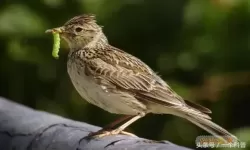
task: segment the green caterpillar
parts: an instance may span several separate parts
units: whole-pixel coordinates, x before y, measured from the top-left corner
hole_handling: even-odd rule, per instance
[[[59,55],[58,55],[60,47],[60,38],[59,33],[54,32],[52,33],[54,42],[53,47],[52,56],[57,59],[59,58]]]

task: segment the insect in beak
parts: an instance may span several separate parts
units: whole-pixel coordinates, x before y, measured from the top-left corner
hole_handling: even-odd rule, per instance
[[[54,43],[53,47],[52,56],[56,58],[57,60],[59,57],[59,55],[58,55],[60,47],[60,33],[63,33],[64,30],[63,27],[59,27],[57,28],[49,29],[44,32],[47,33],[52,33],[54,39]]]

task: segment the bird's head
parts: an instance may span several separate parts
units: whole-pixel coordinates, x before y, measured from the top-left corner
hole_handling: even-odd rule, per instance
[[[72,18],[63,25],[63,26],[47,30],[46,33],[52,33],[50,32],[59,33],[62,38],[67,42],[71,49],[76,49],[83,48],[87,46],[91,47],[100,46],[107,44],[107,39],[104,34],[103,35],[102,29],[96,22],[95,16],[91,14],[83,14],[85,15],[80,15]]]

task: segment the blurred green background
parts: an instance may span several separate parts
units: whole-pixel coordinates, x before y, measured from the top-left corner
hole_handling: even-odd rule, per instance
[[[104,30],[111,44],[124,50],[138,57],[145,62],[157,72],[170,84],[174,90],[186,99],[205,105],[213,111],[211,115],[214,121],[236,135],[244,142],[250,142],[250,62],[250,0],[244,0],[24,0],[1,0],[0,7],[0,95],[38,110],[42,110],[80,121],[100,126],[104,126],[120,116],[111,114],[88,103],[81,98],[73,87],[67,73],[66,66],[68,48],[64,42],[60,54],[60,59],[56,60],[51,56],[52,46],[52,35],[48,35],[43,32],[49,28],[60,26],[73,16],[85,13],[93,13],[97,15],[98,23],[104,26]],[[151,114],[131,125],[127,130],[143,137],[158,140],[167,140],[188,147],[195,148],[195,138],[199,135],[208,134],[196,126],[182,119],[168,115],[155,115]]]

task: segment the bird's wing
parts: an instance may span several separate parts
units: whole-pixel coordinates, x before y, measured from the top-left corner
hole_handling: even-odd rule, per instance
[[[95,52],[97,56],[91,59],[87,59],[89,60],[84,63],[87,63],[86,67],[86,71],[94,76],[112,84],[117,87],[117,89],[121,90],[125,90],[133,94],[144,101],[149,101],[160,104],[168,106],[181,106],[185,105],[184,100],[173,91],[162,79],[158,76],[145,64],[140,60],[133,56],[127,53],[113,47],[110,47],[102,51],[99,50]]]

